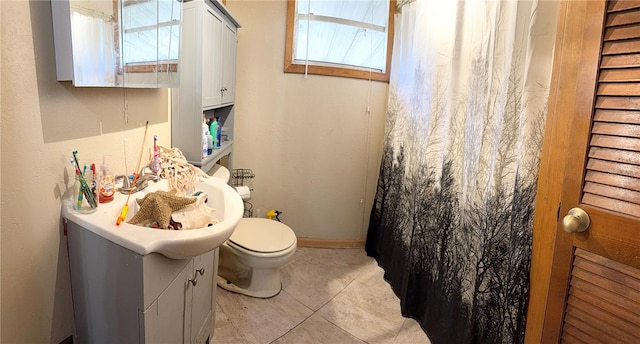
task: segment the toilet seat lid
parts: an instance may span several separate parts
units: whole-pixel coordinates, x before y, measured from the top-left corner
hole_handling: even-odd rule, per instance
[[[260,218],[242,218],[229,239],[233,243],[251,251],[266,253],[276,252],[284,250],[295,244],[297,240],[295,234],[292,229],[279,221]]]

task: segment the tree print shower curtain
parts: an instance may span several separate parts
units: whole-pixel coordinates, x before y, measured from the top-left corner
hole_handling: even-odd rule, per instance
[[[417,319],[433,343],[523,343],[527,308],[534,199],[552,65],[558,4],[551,1],[451,1],[417,0],[399,4],[396,16],[394,46],[383,152],[376,194],[365,248],[385,271],[385,277],[400,298],[403,315]]]

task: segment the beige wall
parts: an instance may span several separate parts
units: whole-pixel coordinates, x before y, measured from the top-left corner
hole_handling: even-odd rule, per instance
[[[2,107],[2,100],[0,96],[0,152],[2,145],[2,134],[1,136],[2,128],[2,118],[4,117]],[[1,249],[2,225],[0,220],[0,271],[1,271],[2,259],[1,260],[2,253],[1,255],[2,250]],[[2,80],[2,72],[3,68],[1,68],[3,66],[2,59],[2,49],[0,49],[0,76],[0,80]],[[0,273],[0,305],[2,304],[2,300],[1,293],[2,290],[1,285],[1,272]],[[0,4],[0,27],[2,27],[2,7]],[[0,313],[0,342],[2,337],[1,326],[2,322],[1,311]],[[1,175],[2,177],[2,161],[0,158],[0,180],[2,180]],[[2,202],[0,202],[0,219],[2,216]],[[2,82],[0,82],[0,95],[2,94]],[[0,183],[0,197],[2,194],[2,183]],[[0,35],[0,47],[2,47],[2,35]]]
[[[0,1],[2,36],[1,112],[1,218],[0,273],[2,343],[58,343],[72,333],[73,322],[68,264],[60,216],[60,200],[73,174],[68,158],[73,150],[78,150],[81,162],[99,162],[101,154],[109,154],[112,173],[124,173],[125,159],[129,171],[136,165],[145,120],[150,120],[149,134],[159,134],[161,145],[171,145],[167,90],[127,90],[109,89],[77,89],[69,84],[56,82],[49,1]],[[286,1],[232,1],[228,7],[241,23],[238,54],[235,167],[252,168],[256,174],[252,203],[263,215],[269,207],[284,211],[282,219],[302,237],[357,240],[366,237],[366,224],[376,181],[387,87],[385,83],[323,77],[282,74]],[[128,114],[122,113],[126,97]]]
[[[2,201],[1,232],[1,294],[2,343],[58,343],[71,334],[73,327],[69,270],[60,216],[60,199],[65,190],[67,177],[73,182],[73,171],[68,161],[73,150],[78,150],[81,163],[98,162],[102,154],[109,154],[112,173],[124,173],[124,141],[127,147],[127,167],[131,171],[135,168],[144,130],[142,126],[149,119],[149,137],[158,134],[162,145],[170,146],[170,128],[167,90],[127,90],[128,125],[123,116],[124,93],[123,89],[82,89],[56,81],[51,17],[49,1],[1,1],[2,44],[1,117],[1,197]]]
[[[366,227],[377,177],[388,85],[384,83],[342,78],[310,75],[306,80],[302,74],[283,74],[287,1],[265,1],[229,0],[226,5],[242,26],[238,34],[235,147],[234,168],[251,168],[257,176],[253,181],[252,204],[262,217],[269,208],[283,211],[282,220],[292,228],[298,236],[326,239],[360,240],[366,237]],[[370,114],[366,112],[368,105],[372,109]]]

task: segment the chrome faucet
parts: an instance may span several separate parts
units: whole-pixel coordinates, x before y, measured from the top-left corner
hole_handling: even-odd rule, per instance
[[[149,168],[149,164],[141,168],[139,173],[139,177],[135,181],[135,185],[132,185],[130,180],[128,176],[124,175],[119,175],[115,177],[116,181],[123,180],[122,186],[117,190],[124,194],[127,194],[131,192],[136,192],[142,190],[148,186],[148,182],[151,181],[157,182],[159,178],[156,174],[152,173],[146,173],[145,170]]]

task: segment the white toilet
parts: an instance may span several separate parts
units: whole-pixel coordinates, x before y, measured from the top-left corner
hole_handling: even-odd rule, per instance
[[[262,218],[242,218],[229,239],[220,247],[219,266],[217,284],[227,290],[258,298],[268,298],[277,295],[282,288],[280,273],[280,268],[289,262],[296,250],[297,239],[292,229],[279,221]]]

